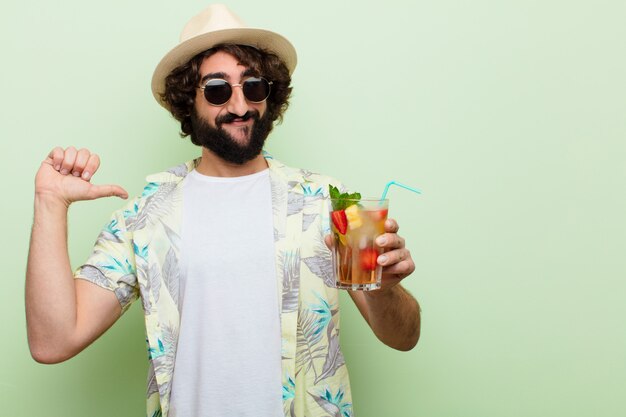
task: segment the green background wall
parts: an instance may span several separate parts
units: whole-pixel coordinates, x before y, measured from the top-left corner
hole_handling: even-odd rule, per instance
[[[363,193],[377,195],[391,178],[423,189],[423,196],[392,190],[391,215],[398,219],[418,268],[405,285],[420,300],[423,310],[422,338],[415,350],[404,354],[385,347],[376,340],[347,297],[343,297],[342,341],[352,378],[357,417],[416,416],[425,417],[626,416],[626,71],[626,4],[622,1],[494,1],[318,1],[314,2],[237,0],[229,4],[251,25],[271,28],[291,38],[299,53],[293,102],[284,122],[272,135],[267,149],[284,162],[336,176]],[[73,360],[56,366],[39,365],[30,358],[26,342],[23,294],[25,268],[32,213],[33,178],[41,160],[54,145],[86,147],[100,154],[103,162],[95,182],[121,184],[133,195],[140,193],[144,176],[196,156],[197,149],[177,136],[178,126],[153,100],[149,86],[153,67],[174,44],[185,21],[207,4],[199,1],[84,1],[4,0],[0,17],[2,44],[0,133],[2,162],[2,241],[0,399],[2,416],[141,416],[144,412],[146,357],[140,304],[135,305],[108,333]],[[75,204],[70,212],[70,252],[74,267],[84,261],[101,226],[121,201],[111,199]]]

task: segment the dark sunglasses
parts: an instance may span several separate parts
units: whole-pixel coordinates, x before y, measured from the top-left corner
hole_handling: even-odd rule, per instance
[[[198,87],[204,91],[204,95],[209,104],[216,106],[220,106],[228,102],[231,98],[234,86],[242,88],[243,93],[247,101],[254,103],[261,103],[269,97],[272,83],[261,77],[250,77],[239,84],[231,84],[223,79],[211,79],[206,82],[203,87]]]

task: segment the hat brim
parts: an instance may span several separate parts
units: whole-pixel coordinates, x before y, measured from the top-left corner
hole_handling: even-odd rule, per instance
[[[179,44],[164,56],[157,66],[153,74],[151,86],[153,95],[159,104],[169,110],[169,106],[160,98],[165,91],[165,80],[172,70],[185,63],[198,54],[220,44],[232,44],[247,45],[273,52],[284,62],[290,74],[292,74],[297,64],[297,57],[295,49],[291,43],[281,35],[264,29],[248,28],[234,28],[214,31],[191,38]]]

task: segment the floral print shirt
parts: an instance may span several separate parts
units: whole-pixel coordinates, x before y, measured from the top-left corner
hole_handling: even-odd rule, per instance
[[[285,166],[265,153],[270,172],[272,198],[278,297],[281,311],[283,408],[286,417],[353,417],[348,373],[339,344],[339,297],[333,283],[330,252],[324,243],[323,236],[329,233],[328,208],[328,184],[340,185],[332,178]],[[178,293],[182,214],[182,180],[200,161],[194,160],[146,178],[148,182],[141,196],[129,202],[126,207],[114,213],[100,234],[90,257],[75,273],[76,278],[85,279],[114,292],[125,312],[135,299],[141,299],[144,313],[149,362],[147,396],[147,417],[167,416],[180,319],[177,303]]]

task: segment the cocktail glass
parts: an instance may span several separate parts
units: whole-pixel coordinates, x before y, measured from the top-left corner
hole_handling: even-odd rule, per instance
[[[331,210],[330,216],[331,222],[331,231],[333,240],[332,253],[333,266],[337,288],[352,290],[375,290],[381,288],[382,267],[377,262],[377,258],[384,251],[374,243],[377,236],[385,233],[384,224],[387,218],[388,210],[388,200],[362,198],[357,200],[341,200],[348,203],[344,210]],[[337,207],[335,201],[331,198],[331,207]]]

